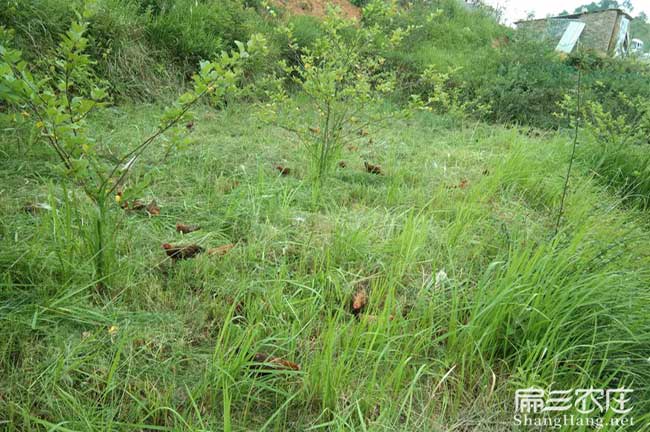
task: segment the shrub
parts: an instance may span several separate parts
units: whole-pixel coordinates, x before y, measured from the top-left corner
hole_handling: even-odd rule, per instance
[[[74,10],[81,5],[80,1],[72,0],[68,2],[62,2],[58,0],[5,0],[0,8],[0,21],[6,26],[15,30],[15,44],[23,51],[26,58],[31,61],[43,58],[56,48],[58,41],[56,37],[66,31],[74,17]]]
[[[351,24],[330,14],[323,24],[325,35],[316,41],[313,48],[296,48],[288,28],[290,40],[300,57],[296,64],[285,66],[288,79],[298,87],[307,100],[306,105],[310,108],[301,110],[309,116],[305,125],[305,118],[296,116],[285,92],[281,90],[274,95],[273,104],[269,105],[268,119],[298,136],[309,156],[311,176],[317,191],[332,169],[346,140],[352,139],[368,125],[381,120],[368,113],[370,107],[379,103],[382,97],[392,92],[394,88],[394,75],[381,71],[384,59],[376,55],[365,53],[363,47],[375,39],[376,33],[371,29],[363,28],[353,31],[354,37],[350,37]]]
[[[589,59],[586,77],[587,94],[588,98],[601,104],[605,112],[609,112],[614,116],[623,116],[629,123],[636,123],[647,108],[644,102],[650,99],[650,65],[634,59],[622,59],[600,58],[596,60]]]
[[[519,123],[544,127],[553,127],[557,124],[552,114],[566,93],[575,86],[575,70],[564,62],[560,58],[549,46],[543,43],[526,39],[516,39],[505,47],[500,49],[489,48],[475,64],[460,71],[458,79],[466,83],[465,98],[489,105],[493,108],[487,119],[493,121],[512,123]]]
[[[475,10],[468,10],[455,1],[441,0],[428,2],[422,1],[414,2],[400,8],[397,1],[387,2],[380,0],[373,0],[364,8],[363,21],[365,26],[381,28],[384,40],[396,36],[395,30],[403,28],[406,32],[397,49],[386,49],[379,52],[386,58],[385,69],[398,71],[400,89],[405,99],[414,93],[426,94],[430,89],[427,83],[421,80],[422,74],[428,70],[435,70],[440,73],[446,73],[451,69],[461,71],[467,68],[471,69],[482,60],[482,51],[489,49],[493,39],[507,34],[508,30],[504,27],[499,25],[492,15],[483,9]],[[451,82],[460,82],[461,76],[456,73],[449,77]]]
[[[199,75],[194,78],[195,85],[192,90],[185,93],[162,115],[157,131],[116,161],[95,145],[98,141],[85,121],[91,112],[104,106],[108,94],[102,83],[92,73],[92,60],[86,52],[89,40],[85,36],[88,27],[87,23],[73,22],[71,28],[62,36],[53,66],[46,68],[42,76],[35,76],[26,62],[22,60],[21,52],[10,47],[12,34],[0,26],[0,101],[14,105],[33,119],[35,128],[39,130],[41,138],[56,154],[60,162],[59,172],[69,180],[68,188],[79,187],[94,208],[91,218],[94,222],[92,230],[88,237],[95,265],[95,275],[99,287],[103,287],[110,273],[107,257],[113,235],[107,231],[116,229],[116,225],[108,226],[112,220],[110,205],[114,196],[118,204],[123,199],[125,182],[138,158],[164,133],[185,128],[178,123],[191,117],[190,109],[202,96],[215,93],[221,96],[232,87],[238,72],[236,65],[240,58],[249,55],[244,51],[222,56],[215,63],[203,62]],[[63,200],[83,209],[84,202],[75,195],[66,193]]]
[[[643,98],[631,99],[620,93],[616,99],[619,100],[618,115],[606,110],[601,103],[591,98],[582,103],[582,117],[583,139],[586,143],[578,155],[586,164],[600,182],[612,188],[622,196],[624,200],[645,209],[650,203],[650,157],[648,153],[648,134],[650,130],[650,102]],[[560,105],[563,111],[574,111],[576,103],[572,97],[566,96]],[[626,116],[631,112],[636,113],[632,119]]]
[[[124,97],[129,96],[138,97],[159,95],[159,89],[169,86],[174,81],[177,74],[168,66],[162,66],[165,55],[147,44],[144,28],[148,18],[140,13],[136,4],[128,0],[99,0],[95,2],[89,2],[88,10],[93,12],[85,18],[88,23],[88,30],[86,36],[90,41],[87,52],[94,61],[92,67],[96,74],[110,83],[114,94]],[[33,63],[49,63],[58,43],[57,37],[66,31],[76,18],[75,11],[82,7],[83,2],[74,0],[67,2],[47,0],[11,0],[11,6],[0,11],[1,20],[16,31],[14,44],[23,52],[26,59]]]

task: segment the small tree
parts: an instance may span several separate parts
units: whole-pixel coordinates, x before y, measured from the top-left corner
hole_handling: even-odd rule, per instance
[[[272,95],[272,102],[267,105],[267,120],[297,135],[309,157],[311,178],[318,190],[333,167],[345,143],[356,138],[360,132],[372,124],[380,122],[398,113],[388,115],[375,109],[383,100],[384,96],[394,91],[395,79],[393,72],[383,70],[384,59],[367,47],[386,37],[378,37],[379,28],[356,28],[351,22],[343,20],[331,11],[323,24],[325,35],[317,40],[313,48],[298,47],[293,40],[291,28],[285,29],[289,39],[290,47],[298,53],[298,60],[295,65],[284,65],[284,70],[289,81],[300,89],[300,102],[304,96],[307,101],[297,110],[293,109],[287,93],[282,88]],[[398,44],[407,32],[400,29],[385,44]]]
[[[92,74],[93,62],[85,52],[88,42],[85,36],[88,24],[81,22],[74,22],[61,40],[54,64],[37,78],[22,57],[21,52],[10,47],[13,33],[0,26],[0,99],[21,109],[29,112],[44,141],[56,154],[60,162],[61,173],[73,184],[79,187],[92,202],[95,208],[94,231],[91,236],[98,287],[102,287],[109,274],[105,252],[111,237],[107,231],[116,227],[106,227],[113,200],[119,202],[122,197],[121,189],[137,161],[156,139],[168,132],[177,137],[183,123],[191,118],[191,109],[204,95],[217,95],[222,96],[237,83],[239,70],[236,66],[240,58],[249,56],[241,44],[239,52],[224,54],[213,62],[204,62],[194,80],[194,88],[180,96],[176,102],[166,109],[155,132],[115,161],[105,157],[96,147],[96,140],[87,124],[87,117],[93,111],[106,105],[108,98],[107,87]]]

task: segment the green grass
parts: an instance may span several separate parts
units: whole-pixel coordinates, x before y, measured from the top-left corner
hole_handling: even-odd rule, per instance
[[[163,159],[163,145],[147,155],[133,177],[151,179],[141,198],[156,199],[162,210],[160,217],[125,213],[115,205],[116,232],[109,294],[97,296],[88,244],[91,205],[74,205],[51,166],[56,159],[31,135],[4,122],[0,163],[0,421],[7,430],[506,430],[515,429],[512,419],[515,389],[532,386],[555,389],[633,387],[636,424],[647,423],[650,378],[649,257],[647,214],[626,208],[579,164],[572,180],[560,236],[552,237],[571,140],[559,133],[530,138],[525,130],[467,122],[463,124],[426,113],[376,129],[343,155],[348,168],[338,168],[314,204],[308,180],[308,161],[294,137],[258,122],[253,105],[234,105],[219,113],[202,107],[190,150]],[[104,147],[116,153],[150,133],[161,107],[140,105],[113,108],[93,120]],[[199,243],[207,248],[235,242],[236,248],[222,258],[207,255],[171,266],[160,246],[164,243]],[[277,370],[261,376],[251,365],[251,355],[262,351],[300,364],[301,371]],[[349,312],[352,295],[362,285],[370,292],[367,311],[359,321]],[[53,209],[33,216],[20,210],[26,202],[48,202]],[[199,224],[202,230],[182,237],[173,230],[176,222]],[[364,173],[363,160],[383,165],[384,176]],[[276,162],[292,168],[292,175],[282,178],[274,168]]]

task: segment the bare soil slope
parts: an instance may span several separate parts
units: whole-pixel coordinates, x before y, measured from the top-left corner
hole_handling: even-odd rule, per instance
[[[322,17],[326,15],[328,5],[338,6],[346,18],[360,19],[361,13],[360,9],[352,4],[347,0],[275,0],[276,4],[286,9],[289,13],[307,15],[318,17]]]

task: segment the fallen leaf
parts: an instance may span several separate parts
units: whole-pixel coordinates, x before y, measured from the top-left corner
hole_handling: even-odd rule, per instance
[[[319,127],[309,127],[309,131],[314,134],[320,134],[321,131]]]
[[[118,329],[118,327],[114,325],[113,325],[109,327],[108,330],[109,335],[113,336],[114,335],[117,333]]]
[[[364,137],[362,136],[367,136],[369,134],[368,130],[364,129],[360,129],[357,133],[358,135]]]
[[[232,250],[235,246],[235,245],[231,243],[214,248],[212,248],[208,250],[208,254],[213,255],[219,256],[223,256],[225,255]]]
[[[200,226],[196,225],[188,225],[180,223],[176,223],[176,231],[183,234],[189,234],[189,233],[197,231],[201,229]]]
[[[466,179],[462,179],[458,186],[461,189],[466,189],[469,185],[469,181]]]
[[[345,168],[347,167],[347,163],[344,161],[340,161],[339,160],[338,165],[341,168]]]

